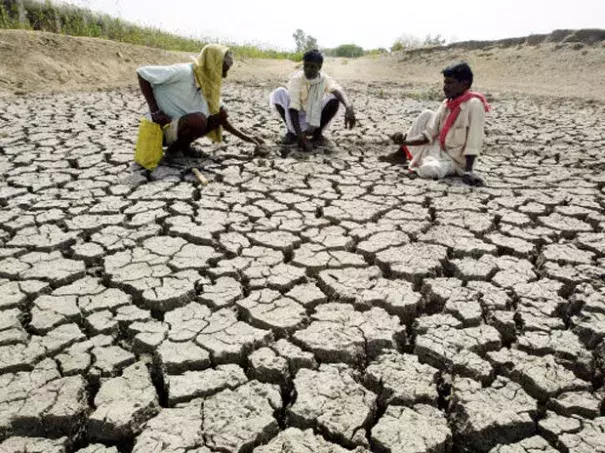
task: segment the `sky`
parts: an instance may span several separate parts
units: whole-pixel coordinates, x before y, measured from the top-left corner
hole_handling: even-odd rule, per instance
[[[605,28],[605,0],[455,0],[423,0],[414,2],[375,0],[365,1],[345,0],[301,0],[297,1],[277,0],[63,0],[63,2],[86,7],[94,11],[103,12],[140,25],[158,27],[167,31],[196,38],[213,38],[240,44],[248,43],[285,50],[294,50],[293,34],[298,28],[316,38],[320,47],[328,48],[350,43],[369,49],[382,47],[388,48],[402,35],[421,37],[439,34],[449,41],[486,40],[525,36],[536,33],[548,33],[555,29]]]

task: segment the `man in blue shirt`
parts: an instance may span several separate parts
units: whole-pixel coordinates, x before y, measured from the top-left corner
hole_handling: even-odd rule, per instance
[[[139,84],[148,105],[151,120],[164,127],[164,143],[168,146],[165,153],[169,157],[181,151],[186,155],[197,157],[197,153],[189,147],[193,141],[205,135],[213,141],[218,142],[222,141],[222,129],[226,130],[244,141],[259,145],[262,140],[248,136],[233,126],[229,121],[227,112],[220,96],[222,82],[233,64],[233,57],[228,48],[220,45],[211,44],[204,47],[197,58],[193,58],[193,62],[166,66],[144,66],[137,69]]]

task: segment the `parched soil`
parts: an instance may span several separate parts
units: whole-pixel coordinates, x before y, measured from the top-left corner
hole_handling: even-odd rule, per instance
[[[386,88],[401,88],[406,93],[424,93],[427,89],[438,90],[435,86],[440,83],[440,71],[447,65],[460,60],[469,60],[476,74],[475,88],[494,95],[547,96],[605,101],[605,42],[598,33],[587,34],[569,33],[563,34],[554,33],[539,44],[527,37],[528,44],[521,44],[517,41],[470,43],[460,43],[444,48],[419,49],[387,55],[355,59],[327,59],[324,69],[339,80],[375,85],[377,93]],[[0,30],[0,94],[10,95],[37,92],[56,92],[87,91],[136,85],[135,68],[147,64],[169,64],[189,61],[190,53],[172,52],[92,38],[80,38],[47,33],[16,30]],[[298,64],[285,60],[246,59],[237,61],[229,76],[229,81],[257,85],[273,86],[286,81],[289,74],[298,68]]]
[[[224,99],[234,123],[266,140],[265,155],[229,135],[219,146],[200,139],[201,159],[182,159],[149,172],[132,164],[138,120],[145,107],[136,88],[120,87],[138,64],[183,61],[181,55],[118,46],[124,61],[103,86],[85,63],[115,52],[115,45],[87,39],[99,49],[61,66],[66,72],[82,70],[81,80],[70,76],[61,84],[48,72],[48,91],[16,96],[3,62],[3,86],[11,93],[0,100],[0,452],[88,453],[211,452],[239,453],[532,452],[604,452],[605,438],[605,107],[581,94],[560,96],[568,86],[538,83],[528,93],[497,85],[497,70],[477,63],[479,82],[493,98],[484,151],[476,169],[486,178],[486,188],[468,188],[457,177],[439,181],[412,180],[403,168],[383,163],[377,157],[393,150],[388,133],[406,129],[421,111],[438,107],[432,76],[425,81],[397,58],[328,61],[329,70],[347,89],[358,111],[359,127],[345,131],[341,112],[330,129],[328,146],[307,155],[278,145],[285,128],[268,105],[269,91],[296,66],[289,62],[240,61],[225,86]],[[434,72],[459,49],[431,53],[427,70]],[[201,186],[190,170],[198,167],[210,184]],[[56,38],[57,46],[74,45],[72,38]],[[40,68],[51,65],[37,48]],[[27,34],[32,43],[53,36]],[[28,79],[19,90],[35,90]]]

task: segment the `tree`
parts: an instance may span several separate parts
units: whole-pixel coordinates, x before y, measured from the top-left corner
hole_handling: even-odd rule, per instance
[[[306,37],[304,31],[301,29],[297,29],[293,35],[295,42],[296,47],[296,51],[299,52],[303,51],[305,44],[305,39]]]
[[[446,43],[446,39],[441,36],[440,34],[436,34],[434,38],[429,34],[428,34],[425,39],[423,44],[427,46],[442,46]]]
[[[318,47],[317,39],[309,35],[306,35],[302,29],[297,29],[293,36],[295,42],[296,48],[296,52],[304,52],[308,50],[313,49]]]
[[[421,43],[420,39],[412,35],[408,34],[404,34],[397,38],[391,48],[392,52],[404,50],[413,48],[420,47]]]
[[[338,57],[343,57],[354,58],[363,56],[364,52],[363,48],[353,44],[343,44],[334,49],[334,55]]]
[[[317,39],[309,35],[307,35],[306,38],[306,43],[304,51],[305,50],[316,49],[318,48],[318,44]]]

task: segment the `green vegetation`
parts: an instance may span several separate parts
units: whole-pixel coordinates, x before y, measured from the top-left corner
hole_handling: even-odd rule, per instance
[[[388,49],[374,49],[366,51],[360,46],[353,44],[343,44],[335,48],[319,48],[317,39],[310,35],[308,35],[301,29],[297,29],[293,35],[297,52],[301,55],[308,50],[315,49],[320,49],[325,56],[333,57],[352,58],[357,58],[367,55],[376,56],[388,53]]]
[[[0,28],[20,28],[19,16],[19,12],[18,8],[16,4],[4,4],[7,2],[0,1]]]
[[[168,50],[184,51],[197,53],[206,44],[215,40],[199,40],[168,33],[156,28],[138,26],[108,15],[96,13],[86,9],[68,5],[56,5],[48,0],[43,2],[34,0],[0,0],[0,28],[7,29],[13,29],[17,28],[58,33],[75,36],[97,37],[137,45],[141,45]],[[240,44],[223,43],[231,48],[238,58],[260,58],[302,60],[302,52],[294,53],[271,49],[265,49],[253,44]]]
[[[352,44],[344,44],[332,49],[326,49],[325,54],[329,56],[339,57],[354,58],[363,56],[365,54],[364,49],[356,45]]]
[[[421,91],[417,91],[413,90],[412,91],[406,90],[405,93],[405,97],[409,99],[421,100],[438,101],[442,101],[444,98],[443,89],[441,84],[434,84],[428,88]]]
[[[71,5],[55,4],[49,0],[0,0],[0,29],[24,29],[57,33],[66,35],[92,37],[168,50],[182,51],[196,53],[207,43],[217,41],[212,39],[200,40],[169,33],[153,27],[141,27],[114,17]],[[238,44],[222,42],[230,47],[238,58],[254,58],[287,59],[299,62],[306,50],[319,47],[317,39],[298,28],[293,35],[296,51],[291,52],[261,47],[254,44]],[[332,49],[322,49],[325,55],[334,57],[355,58],[367,55],[375,57],[389,52],[385,48],[366,50],[354,44],[344,44]],[[399,39],[392,48],[393,51],[409,47]],[[441,39],[439,35],[434,38],[427,36],[425,43]]]
[[[439,34],[438,34],[433,37],[431,34],[427,35],[423,41],[415,36],[407,34],[404,34],[397,39],[391,47],[391,51],[393,52],[411,49],[415,48],[435,46],[442,46],[446,44],[446,39]]]
[[[446,44],[446,39],[444,38],[439,34],[437,34],[433,37],[432,35],[428,34],[425,38],[424,43],[422,43],[426,46],[442,46]]]

